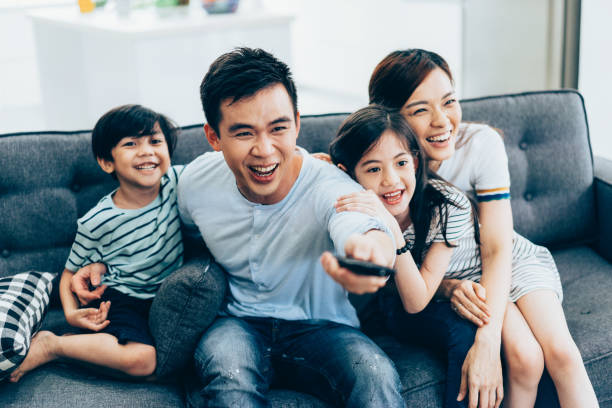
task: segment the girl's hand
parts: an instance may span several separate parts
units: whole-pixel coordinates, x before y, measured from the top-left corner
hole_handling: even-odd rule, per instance
[[[395,239],[399,242],[403,241],[403,235],[397,221],[394,216],[390,214],[376,194],[371,190],[367,190],[349,194],[339,197],[335,205],[337,212],[350,211],[354,211],[361,212],[381,220],[389,227],[394,235]]]
[[[318,153],[314,153],[310,154],[315,158],[324,161],[328,163],[333,164],[331,157],[329,154],[320,152],[316,152]]]
[[[486,289],[478,283],[468,280],[446,280],[441,284],[448,287],[444,290],[448,295],[449,300],[450,298],[451,307],[458,315],[480,327],[488,323],[491,315],[488,307],[486,303]]]
[[[90,308],[76,309],[66,313],[66,321],[72,326],[86,329],[98,332],[106,327],[110,322],[107,318],[111,301],[106,301],[101,303],[99,308]]]

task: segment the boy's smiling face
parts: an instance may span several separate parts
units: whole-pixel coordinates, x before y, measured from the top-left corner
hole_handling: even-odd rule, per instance
[[[113,160],[109,161],[99,158],[98,162],[104,171],[110,174],[114,171],[122,189],[145,191],[153,189],[156,193],[159,189],[161,177],[166,173],[170,165],[170,157],[167,142],[157,122],[152,135],[123,137],[111,151]]]

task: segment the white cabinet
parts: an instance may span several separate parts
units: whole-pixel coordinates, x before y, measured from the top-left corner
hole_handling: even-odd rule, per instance
[[[128,103],[139,103],[168,115],[181,125],[204,122],[199,95],[199,85],[211,62],[220,55],[238,46],[262,47],[289,64],[291,59],[291,15],[266,12],[245,14],[207,15],[200,7],[174,8],[161,15],[157,9],[133,11],[129,17],[122,18],[109,11],[98,11],[88,14],[81,14],[76,7],[39,10],[30,13],[33,22],[46,127],[50,129],[90,129],[102,114],[112,107]]]

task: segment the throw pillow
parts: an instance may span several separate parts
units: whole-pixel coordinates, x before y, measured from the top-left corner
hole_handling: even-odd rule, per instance
[[[1,346],[0,361],[0,381],[9,375],[24,359],[29,349],[31,338],[39,330],[49,302],[54,274],[47,272],[39,272],[29,271],[0,279],[0,342]]]
[[[214,320],[225,297],[227,282],[224,270],[207,256],[191,260],[165,279],[155,297],[150,310],[149,321],[149,326],[155,342],[157,357],[156,375],[160,379],[167,379],[177,374],[193,360],[193,355],[202,334]]]

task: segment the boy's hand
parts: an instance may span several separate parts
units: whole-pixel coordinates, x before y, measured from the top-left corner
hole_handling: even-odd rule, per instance
[[[67,312],[65,316],[68,323],[72,326],[86,329],[94,331],[100,331],[111,323],[107,318],[110,305],[110,301],[106,301],[101,303],[99,308],[92,308],[76,309],[70,312]]]
[[[72,275],[70,289],[78,298],[81,305],[86,305],[95,300],[100,299],[107,286],[105,285],[100,285],[102,275],[106,273],[106,265],[102,263],[92,263],[80,269]],[[97,288],[94,290],[90,292],[89,284]]]

